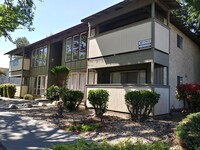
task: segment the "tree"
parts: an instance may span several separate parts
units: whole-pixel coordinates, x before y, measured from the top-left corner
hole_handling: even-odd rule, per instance
[[[35,6],[33,2],[33,0],[3,0],[1,1],[0,2],[0,37],[5,36],[3,37],[10,39],[8,40],[12,41],[12,39],[10,35],[10,32],[14,32],[17,29],[27,29],[30,31],[34,30],[33,29],[32,24],[33,24],[34,12]]]
[[[17,48],[23,47],[29,45],[29,42],[26,37],[19,37],[13,42],[15,43]]]
[[[200,1],[198,0],[178,0],[178,1],[182,7],[181,9],[173,11],[173,14],[175,14],[175,16],[182,20],[185,26],[187,27],[200,38]]]
[[[59,97],[61,97],[62,101],[59,101],[57,105],[58,111],[58,117],[62,117],[63,116],[64,104],[64,98],[65,100],[64,96],[66,92],[68,92],[67,88],[66,90],[67,81],[70,70],[69,68],[62,66],[57,66],[53,68],[52,67],[51,72],[54,76],[56,81],[57,81],[57,85],[59,88]]]
[[[0,69],[0,77],[2,75],[6,75],[4,71],[5,70]]]

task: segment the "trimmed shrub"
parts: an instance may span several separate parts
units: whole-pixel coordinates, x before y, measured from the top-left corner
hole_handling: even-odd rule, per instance
[[[7,96],[10,98],[14,98],[16,91],[16,85],[12,84],[7,84]]]
[[[102,118],[104,113],[105,113],[108,106],[108,103],[107,105],[109,98],[108,100],[109,95],[107,90],[98,89],[96,90],[90,90],[89,92],[88,99],[90,103],[94,108],[95,110],[96,117]]]
[[[161,142],[156,142],[152,144],[145,144],[139,141],[134,144],[128,140],[120,142],[117,144],[110,145],[105,139],[102,143],[94,142],[88,142],[83,139],[80,139],[82,140],[78,140],[75,144],[65,144],[67,145],[62,144],[55,146],[52,147],[53,150],[167,150],[169,149],[169,145],[166,144]]]
[[[3,85],[1,83],[0,88],[0,96],[3,97]]]
[[[34,97],[30,94],[25,94],[23,97],[23,99],[28,100],[34,100]]]
[[[4,97],[14,98],[16,91],[16,85],[12,84],[1,84],[0,87],[0,94],[3,98]]]
[[[179,142],[181,146],[189,150],[198,149],[200,149],[200,117],[200,112],[198,113],[190,114],[177,125],[176,130],[176,135]]]
[[[160,95],[155,92],[151,91],[143,90],[139,91],[135,91],[127,92],[125,95],[125,102],[129,112],[130,112],[131,117],[132,121],[143,121],[147,119],[152,111],[156,103],[158,103],[158,101],[160,97]]]
[[[99,128],[102,126],[99,124],[79,124],[81,125],[77,125],[71,126],[66,129],[70,130],[68,131],[79,132],[94,131],[94,130]]]
[[[72,111],[76,111],[81,103],[83,98],[84,98],[84,93],[80,91],[69,90],[66,90],[62,91],[62,97],[64,104],[64,106],[67,110]]]
[[[54,85],[50,86],[47,90],[47,99],[52,102],[52,101],[57,100],[59,100],[59,92],[60,90],[58,86]]]
[[[57,82],[57,85],[60,87],[64,87],[66,85],[68,77],[70,70],[70,69],[64,66],[57,66],[53,68],[52,67],[51,72],[54,76]]]
[[[192,112],[196,112],[200,111],[200,85],[198,84],[180,84],[182,85],[178,85],[176,89],[176,98],[179,100],[181,100],[187,103],[189,111]]]

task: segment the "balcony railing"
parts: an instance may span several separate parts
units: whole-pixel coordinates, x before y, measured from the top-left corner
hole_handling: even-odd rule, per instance
[[[24,64],[23,62],[23,59],[22,58],[18,58],[20,59],[17,59],[10,61],[10,72],[24,70],[30,70],[30,59],[24,59]]]
[[[167,86],[160,86],[142,85],[120,85],[113,85],[109,84],[111,85],[88,85],[87,88],[87,92],[89,92],[91,90],[101,89],[106,90],[109,92],[109,95],[108,110],[123,112],[128,112],[125,102],[124,95],[125,97],[126,92],[138,90],[148,90],[152,91],[153,90],[160,94],[160,98],[159,102],[155,106],[153,114],[156,115],[166,114],[169,113],[169,87]],[[91,106],[87,100],[87,106],[91,107]]]

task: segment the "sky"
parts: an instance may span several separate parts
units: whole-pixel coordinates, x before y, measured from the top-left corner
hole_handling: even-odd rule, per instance
[[[11,33],[12,38],[15,39],[19,37],[26,37],[30,43],[33,43],[46,37],[81,23],[81,19],[91,15],[100,11],[119,2],[123,1],[121,0],[73,0],[75,1],[67,0],[42,0],[42,3],[38,0],[34,0],[36,6],[35,15],[33,22],[33,26],[35,29],[34,31],[30,32],[27,30],[21,29],[23,30],[16,30],[15,32]],[[0,37],[0,67],[7,68],[9,67],[9,60],[8,55],[3,55],[7,52],[11,50],[15,49],[16,46],[10,42],[11,41],[5,39],[4,37]]]

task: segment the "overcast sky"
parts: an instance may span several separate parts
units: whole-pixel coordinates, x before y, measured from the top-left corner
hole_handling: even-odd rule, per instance
[[[25,30],[18,30],[11,34],[14,40],[18,37],[22,37],[26,36],[30,43],[31,43],[35,42],[48,36],[56,33],[71,27],[75,25],[80,23],[81,19],[82,19],[106,8],[123,0],[73,0],[75,1],[67,0],[56,0],[58,1],[50,0],[43,0],[43,2],[38,1],[40,0],[35,0],[36,7],[35,16],[33,23],[33,25],[35,29],[33,32],[29,32]],[[14,45],[9,41],[2,37],[0,39],[0,67],[8,68],[9,66],[9,61],[8,56],[2,55],[5,53],[15,48],[15,45]]]

